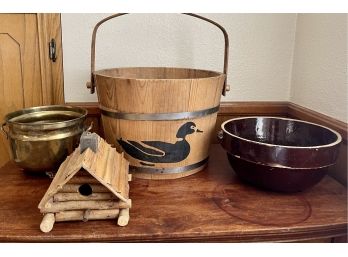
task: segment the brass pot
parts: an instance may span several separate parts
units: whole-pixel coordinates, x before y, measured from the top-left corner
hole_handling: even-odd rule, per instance
[[[1,125],[3,130],[9,140],[13,160],[17,165],[26,170],[39,173],[56,169],[73,150],[78,146],[80,137],[84,129],[84,123],[88,111],[82,108],[60,105],[52,106],[43,106],[24,109],[10,113],[5,116],[5,123]]]

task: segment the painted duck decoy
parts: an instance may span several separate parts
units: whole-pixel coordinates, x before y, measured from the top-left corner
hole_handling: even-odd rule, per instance
[[[141,143],[135,141],[119,139],[118,142],[122,147],[126,153],[133,157],[142,161],[141,164],[151,166],[155,165],[152,163],[172,163],[179,162],[187,158],[190,152],[190,145],[185,139],[187,135],[195,133],[196,132],[201,133],[204,132],[196,128],[196,124],[192,122],[187,122],[180,127],[177,132],[176,137],[178,140],[174,143],[170,143],[159,141],[141,141]]]

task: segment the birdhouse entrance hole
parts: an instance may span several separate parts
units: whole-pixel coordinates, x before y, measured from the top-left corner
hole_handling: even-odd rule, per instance
[[[92,187],[88,184],[85,184],[81,185],[78,189],[79,193],[84,196],[88,196],[92,194]]]

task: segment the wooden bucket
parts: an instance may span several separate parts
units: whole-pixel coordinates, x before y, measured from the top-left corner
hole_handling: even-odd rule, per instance
[[[124,151],[126,157],[130,163],[130,171],[136,177],[151,179],[168,179],[177,178],[193,174],[203,169],[207,164],[211,139],[214,131],[221,94],[225,95],[228,51],[228,36],[223,27],[211,20],[194,14],[186,14],[209,22],[221,29],[225,37],[225,48],[224,73],[204,70],[180,68],[147,67],[117,68],[95,71],[95,40],[98,27],[106,21],[125,14],[115,14],[104,19],[95,26],[92,39],[91,64],[91,82],[87,85],[93,94],[95,86],[97,88],[98,98],[105,138],[108,143],[115,145],[119,151]]]

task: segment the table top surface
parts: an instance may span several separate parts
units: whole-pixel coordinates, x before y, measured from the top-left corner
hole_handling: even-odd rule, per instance
[[[119,227],[116,220],[64,222],[56,223],[52,231],[46,234],[41,232],[39,228],[42,216],[37,207],[39,202],[50,184],[50,179],[46,177],[38,177],[24,173],[11,162],[0,168],[0,241],[44,242],[51,241],[57,242],[118,241],[134,242],[175,241],[183,242],[196,241],[227,241],[231,242],[256,241],[286,241],[339,236],[347,233],[347,189],[332,178],[327,176],[317,185],[306,191],[293,194],[285,194],[263,191],[243,183],[238,179],[229,164],[225,153],[219,145],[212,145],[210,158],[208,167],[202,171],[189,177],[172,180],[146,180],[134,178],[130,185],[130,195],[133,205],[130,211],[130,221],[126,227]]]

